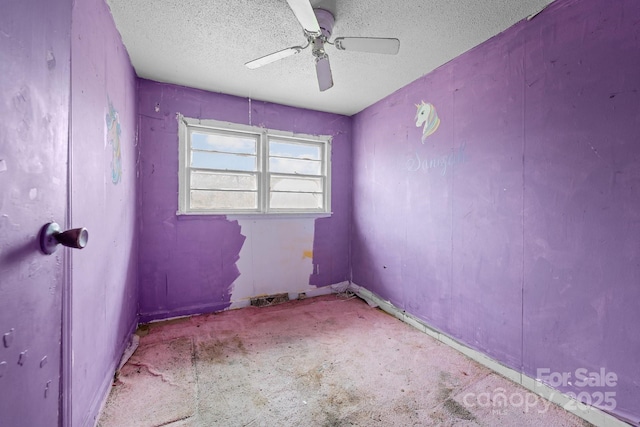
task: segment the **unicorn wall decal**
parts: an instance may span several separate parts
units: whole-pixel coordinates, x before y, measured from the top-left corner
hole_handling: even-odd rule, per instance
[[[418,110],[415,117],[416,123],[416,127],[419,127],[424,124],[421,142],[424,144],[425,139],[432,134],[438,129],[440,122],[435,108],[432,104],[421,101],[421,104],[415,104]]]

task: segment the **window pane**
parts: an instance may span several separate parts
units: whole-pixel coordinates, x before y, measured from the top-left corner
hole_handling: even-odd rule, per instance
[[[329,207],[327,198],[331,185],[328,177],[330,173],[328,136],[296,136],[262,128],[231,124],[215,121],[199,121],[185,117],[180,123],[180,146],[181,150],[179,201],[179,213],[245,214],[266,213],[283,214],[287,212],[323,212]]]
[[[269,168],[271,172],[295,174],[317,175],[321,175],[322,167],[322,163],[321,161],[280,158],[275,158],[271,157],[269,160]]]
[[[219,209],[234,210],[253,209],[257,209],[257,192],[227,191],[217,191],[191,190],[190,195],[190,209],[208,209],[212,210]]]
[[[323,190],[323,178],[306,177],[284,176],[271,176],[270,181],[270,191],[295,192],[312,192],[321,193]]]
[[[214,134],[200,133],[195,131],[191,133],[191,148],[199,150],[216,151],[232,153],[256,154],[256,138],[251,136],[239,135]]]
[[[191,151],[191,167],[200,168],[224,170],[256,171],[257,167],[256,156],[242,155],[200,151]]]
[[[294,143],[275,140],[270,140],[269,147],[269,152],[270,156],[277,156],[301,159],[321,160],[321,147],[315,144]]]
[[[255,175],[247,174],[221,173],[197,171],[191,171],[191,189],[208,189],[231,190],[257,190],[257,178]]]
[[[285,193],[273,192],[270,195],[270,208],[277,209],[290,209],[294,210],[301,209],[322,209],[323,205],[323,198],[322,194],[314,193],[297,193],[289,192]]]

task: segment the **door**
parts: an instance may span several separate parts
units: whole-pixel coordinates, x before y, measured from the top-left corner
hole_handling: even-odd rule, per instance
[[[54,220],[64,227],[67,207],[67,161],[69,116],[71,0],[8,0],[0,5],[0,427],[40,426],[58,426],[61,422],[61,365],[62,297],[65,286],[64,267],[68,249],[59,249],[52,255],[45,255],[39,250],[38,237],[41,226]]]

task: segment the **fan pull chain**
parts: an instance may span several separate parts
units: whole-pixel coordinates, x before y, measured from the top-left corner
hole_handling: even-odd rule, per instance
[[[249,104],[249,124],[251,127],[252,123],[252,113],[251,98],[248,98]]]

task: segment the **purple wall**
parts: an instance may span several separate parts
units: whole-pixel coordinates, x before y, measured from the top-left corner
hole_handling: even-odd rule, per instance
[[[320,275],[310,277],[310,283],[315,286],[327,285],[347,280],[349,276],[349,223],[351,215],[351,119],[343,116],[300,109],[165,84],[140,79],[138,92],[139,132],[141,159],[141,222],[139,256],[140,265],[139,292],[141,321],[219,310],[229,307],[233,282],[241,274],[236,265],[245,237],[238,222],[215,216],[176,216],[178,205],[178,132],[177,112],[189,117],[263,126],[267,128],[310,134],[329,134],[334,136],[332,151],[333,183],[332,202],[334,216],[316,220],[313,263],[321,264]]]
[[[51,220],[64,226],[66,217],[67,187],[66,168],[69,113],[70,41],[71,1],[24,0],[11,2],[3,1],[0,5],[0,140],[0,336],[0,426],[28,426],[57,427],[60,421],[61,309],[61,297],[66,281],[63,268],[68,253],[62,249],[51,255],[41,254],[37,238],[41,227]]]
[[[531,21],[524,21],[361,112],[354,119],[354,189],[352,242],[353,280],[450,335],[513,368],[535,377],[539,368],[574,375],[577,368],[617,373],[616,387],[587,389],[568,384],[557,388],[572,392],[615,391],[616,415],[639,422],[640,335],[637,331],[640,295],[640,105],[640,2],[629,0],[615,2],[559,0]],[[439,128],[423,142],[414,115],[421,100],[435,105],[441,122]]]
[[[73,426],[93,425],[101,404],[109,390],[114,371],[137,321],[137,177],[136,164],[138,157],[136,142],[137,115],[136,108],[136,78],[108,8],[103,0],[75,1],[72,16],[72,127],[71,141],[73,149],[72,176],[72,215],[74,225],[87,227],[90,234],[89,243],[85,249],[73,253],[72,287],[72,341],[74,360],[72,372]],[[107,121],[107,114],[113,119],[116,111],[118,116],[117,121]],[[117,139],[117,122],[122,133]]]

